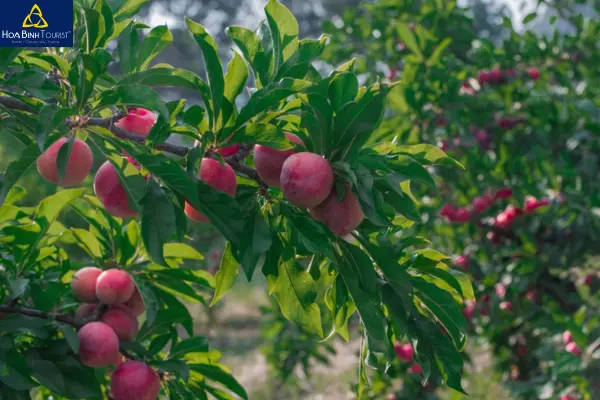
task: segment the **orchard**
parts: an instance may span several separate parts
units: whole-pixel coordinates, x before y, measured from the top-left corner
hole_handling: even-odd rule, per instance
[[[291,11],[277,0],[264,1],[264,14],[257,27],[231,26],[225,30],[232,52],[225,63],[215,33],[187,16],[181,23],[203,68],[202,74],[157,61],[178,39],[166,25],[148,26],[137,17],[145,2],[138,0],[74,2],[74,46],[57,48],[0,48],[0,108],[2,136],[10,139],[0,192],[0,281],[3,298],[0,308],[0,399],[267,399],[247,389],[210,330],[225,330],[214,312],[229,313],[229,297],[244,296],[243,285],[259,285],[267,304],[244,303],[262,312],[263,353],[274,381],[270,399],[302,398],[294,380],[311,377],[339,351],[352,353],[352,376],[344,393],[327,398],[390,399],[479,398],[590,400],[600,397],[600,276],[598,255],[600,188],[599,171],[600,91],[599,7],[582,14],[578,1],[540,1],[517,31],[506,17],[499,38],[478,34],[471,11],[452,1],[375,1],[340,10],[340,17],[323,23],[323,36],[301,39],[301,26]],[[572,29],[543,36],[527,27],[549,9]],[[481,351],[503,394],[476,392]],[[218,248],[212,250],[201,233],[213,232]],[[203,320],[192,310],[203,309]]]

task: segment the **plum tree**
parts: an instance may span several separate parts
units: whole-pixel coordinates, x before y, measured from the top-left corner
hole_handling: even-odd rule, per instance
[[[129,309],[119,304],[114,305],[107,311],[102,314],[100,321],[111,327],[115,332],[120,341],[128,342],[133,340],[137,334],[139,327],[137,319],[129,310]]]
[[[93,185],[94,192],[104,207],[111,215],[122,218],[132,218],[137,216],[138,212],[131,207],[127,193],[120,180],[115,167],[110,161],[106,161],[98,170],[95,176]]]
[[[218,190],[225,193],[231,197],[235,196],[237,188],[236,174],[229,164],[221,165],[219,161],[209,158],[203,158],[200,165],[199,178],[207,184],[214,187]],[[211,222],[205,214],[193,208],[193,206],[186,202],[185,207],[185,212],[188,217],[194,221],[207,224]]]
[[[135,286],[133,279],[127,272],[119,269],[110,269],[101,273],[97,278],[96,293],[98,300],[105,304],[111,305],[112,304],[124,303],[130,299],[134,292]]]
[[[364,214],[355,196],[352,192],[350,184],[345,184],[345,192],[342,199],[338,201],[338,193],[334,187],[327,199],[315,207],[310,209],[310,214],[317,220],[323,223],[335,234],[339,236],[345,236],[349,234],[359,226],[364,221]]]
[[[131,108],[125,116],[115,123],[115,126],[129,132],[137,134],[144,137],[148,135],[157,119],[157,115],[151,111],[143,108]]]
[[[40,175],[45,179],[53,183],[66,187],[77,186],[83,182],[91,170],[93,163],[93,156],[90,148],[85,142],[79,139],[74,139],[70,156],[69,156],[63,178],[61,178],[59,172],[58,159],[59,151],[65,147],[63,151],[67,151],[65,146],[73,139],[63,137],[54,142],[37,160],[37,169]]]
[[[107,366],[115,361],[119,354],[119,340],[114,330],[109,326],[101,322],[90,322],[82,327],[78,332],[79,342],[79,346],[78,355],[81,362],[87,366],[97,368]]]
[[[280,188],[281,186],[280,180],[282,168],[284,163],[289,157],[297,152],[295,149],[283,150],[279,150],[266,146],[256,145],[254,152],[254,161],[257,173],[266,184],[272,187]],[[285,132],[285,136],[293,143],[304,146],[303,142],[298,136],[288,132]]]
[[[306,152],[301,152],[289,156],[282,166],[280,181],[283,192],[287,199],[293,204],[299,207],[314,207],[320,204],[328,197],[332,190],[334,179],[333,171],[328,161],[322,157],[314,153]]]
[[[73,295],[80,301],[88,303],[95,303],[99,300],[96,294],[96,286],[98,278],[102,273],[101,269],[94,267],[85,267],[75,273],[71,282],[71,287]]]
[[[157,399],[160,392],[160,379],[158,373],[148,365],[139,361],[132,360],[121,363],[116,369],[112,376],[111,383],[111,390],[114,400],[129,400],[133,399],[140,400],[153,400]]]

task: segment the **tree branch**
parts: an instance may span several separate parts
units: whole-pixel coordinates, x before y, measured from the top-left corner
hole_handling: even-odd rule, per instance
[[[116,137],[134,142],[140,144],[146,144],[146,137],[121,129],[114,124],[127,114],[123,112],[119,112],[107,118],[88,117],[90,118],[78,117],[64,122],[70,128],[88,126],[95,126],[102,127],[112,132]],[[223,159],[236,171],[257,182],[263,192],[267,190],[268,186],[258,175],[256,170],[241,163],[251,152],[254,146],[247,144],[241,144],[238,153]],[[0,105],[11,109],[28,112],[34,114],[39,114],[38,110],[24,103],[17,99],[7,96],[0,96]],[[185,157],[191,149],[190,147],[169,143],[163,143],[154,147],[158,150],[173,154],[178,156]],[[207,157],[213,157],[215,153],[209,152],[205,153]]]
[[[53,319],[67,324],[77,328],[79,327],[74,318],[70,316],[65,314],[55,313],[46,313],[36,309],[22,308],[18,307],[4,306],[0,306],[0,313],[18,314],[45,319]]]

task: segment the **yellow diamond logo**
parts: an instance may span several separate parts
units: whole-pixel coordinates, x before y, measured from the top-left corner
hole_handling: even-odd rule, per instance
[[[30,12],[26,17],[23,22],[22,27],[25,28],[31,28],[31,27],[40,29],[45,28],[49,26],[45,19],[43,17],[40,7],[35,3]]]

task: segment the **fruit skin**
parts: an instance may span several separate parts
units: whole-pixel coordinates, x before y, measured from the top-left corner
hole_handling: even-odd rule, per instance
[[[475,198],[474,198],[472,202],[472,206],[474,211],[480,214],[484,212],[489,208],[491,204],[488,198],[487,198],[483,196],[479,196]]]
[[[129,310],[129,309],[119,304],[117,304],[103,314],[100,321],[111,327],[116,333],[118,338],[122,341],[128,342],[133,340],[139,331],[139,325],[137,319]]]
[[[76,321],[81,322],[82,322],[87,318],[92,316],[95,310],[96,306],[96,304],[81,304],[76,311],[75,316]]]
[[[409,371],[410,373],[415,374],[421,374],[423,373],[423,369],[422,368],[419,364],[415,363],[414,363],[410,366]]]
[[[157,372],[145,363],[139,361],[131,360],[119,365],[113,374],[111,381],[111,390],[114,400],[153,400],[157,399],[160,393],[160,378]]]
[[[584,279],[584,284],[587,286],[591,286],[593,283],[595,279],[595,275],[593,274],[588,274]]]
[[[475,309],[475,302],[467,300],[465,302],[465,307],[463,310],[463,314],[465,318],[469,319],[474,315]]]
[[[308,152],[302,152],[291,155],[283,164],[280,179],[281,186],[284,194],[291,203],[299,207],[311,208],[316,206],[325,201],[332,191],[334,178],[333,171],[328,161],[316,154]]]
[[[498,297],[502,299],[503,298],[505,297],[507,290],[506,286],[503,284],[499,283],[495,285],[495,291]]]
[[[220,191],[225,193],[231,197],[235,197],[237,186],[236,176],[234,171],[229,164],[221,165],[219,161],[209,158],[203,158],[201,162],[199,177],[202,181]],[[211,222],[205,214],[193,208],[190,204],[186,202],[185,207],[185,212],[188,217],[194,221],[207,224]]]
[[[572,396],[567,394],[568,395],[562,395],[560,398],[560,400],[576,400],[575,397]]]
[[[507,199],[512,197],[513,195],[513,191],[511,188],[505,187],[500,189],[495,193],[494,197],[496,200],[499,199]]]
[[[129,199],[125,190],[120,181],[115,167],[107,160],[97,171],[94,181],[94,192],[108,213],[115,217],[124,218],[132,218],[138,215],[137,211],[132,209],[129,204]]]
[[[457,257],[454,264],[460,267],[464,269],[462,270],[467,270],[469,266],[470,261],[470,257],[467,255],[461,255]]]
[[[81,362],[89,367],[98,368],[106,366],[114,362],[119,353],[119,340],[116,334],[111,327],[101,322],[92,322],[83,326],[78,332],[79,342],[79,348],[78,355]]]
[[[115,125],[116,126],[129,132],[137,134],[144,137],[148,135],[157,119],[157,115],[153,113],[153,112],[143,108],[130,109],[128,115],[120,119]]]
[[[457,209],[455,214],[454,217],[454,221],[452,222],[463,223],[467,223],[470,221],[471,217],[471,211],[466,208],[462,207]]]
[[[405,362],[409,362],[413,361],[414,354],[414,350],[410,344],[404,344],[396,343],[394,347],[394,349],[395,353],[400,360]]]
[[[67,163],[65,174],[62,180],[59,180],[58,165],[57,160],[59,151],[63,145],[67,145],[69,139],[63,137],[52,144],[37,160],[37,169],[40,175],[46,180],[64,187],[70,187],[78,185],[83,182],[91,170],[93,163],[93,157],[92,152],[88,145],[83,141],[79,139],[75,139],[70,157]]]
[[[280,180],[282,167],[287,158],[298,152],[295,149],[279,150],[265,146],[260,145],[256,145],[254,151],[254,163],[259,176],[268,186],[279,188],[281,187]],[[289,132],[285,132],[285,136],[292,142],[304,146],[304,142],[297,136]]]
[[[96,294],[99,300],[105,304],[110,305],[112,304],[123,303],[130,299],[134,291],[135,285],[131,276],[125,271],[117,269],[110,269],[103,272],[98,278],[96,288]]]
[[[73,295],[79,300],[86,303],[96,303],[98,300],[96,293],[96,286],[98,277],[103,273],[101,269],[94,267],[86,267],[77,271],[74,275],[71,281],[71,287]]]
[[[509,301],[502,301],[499,306],[502,311],[511,312],[512,312],[512,303]]]
[[[143,299],[139,290],[137,286],[136,286],[132,295],[126,302],[122,303],[123,306],[129,309],[132,314],[136,317],[140,316],[145,312],[146,308]]]
[[[571,332],[569,331],[565,331],[562,336],[562,341],[565,345],[570,343],[573,342],[573,337]]]
[[[529,76],[531,80],[535,81],[539,79],[540,77],[540,73],[538,69],[534,68],[529,68],[528,71]]]
[[[570,353],[576,355],[580,355],[582,354],[581,350],[575,342],[571,342],[566,345],[565,350]]]
[[[350,185],[346,184],[345,189],[344,198],[338,202],[336,189],[334,188],[327,199],[317,206],[308,211],[314,219],[323,223],[335,234],[339,236],[344,236],[348,235],[360,225],[364,219],[364,214],[354,194],[352,193]]]
[[[235,145],[223,147],[215,150],[215,152],[219,154],[223,157],[226,157],[234,155],[238,153],[239,149],[239,144],[233,144]]]

